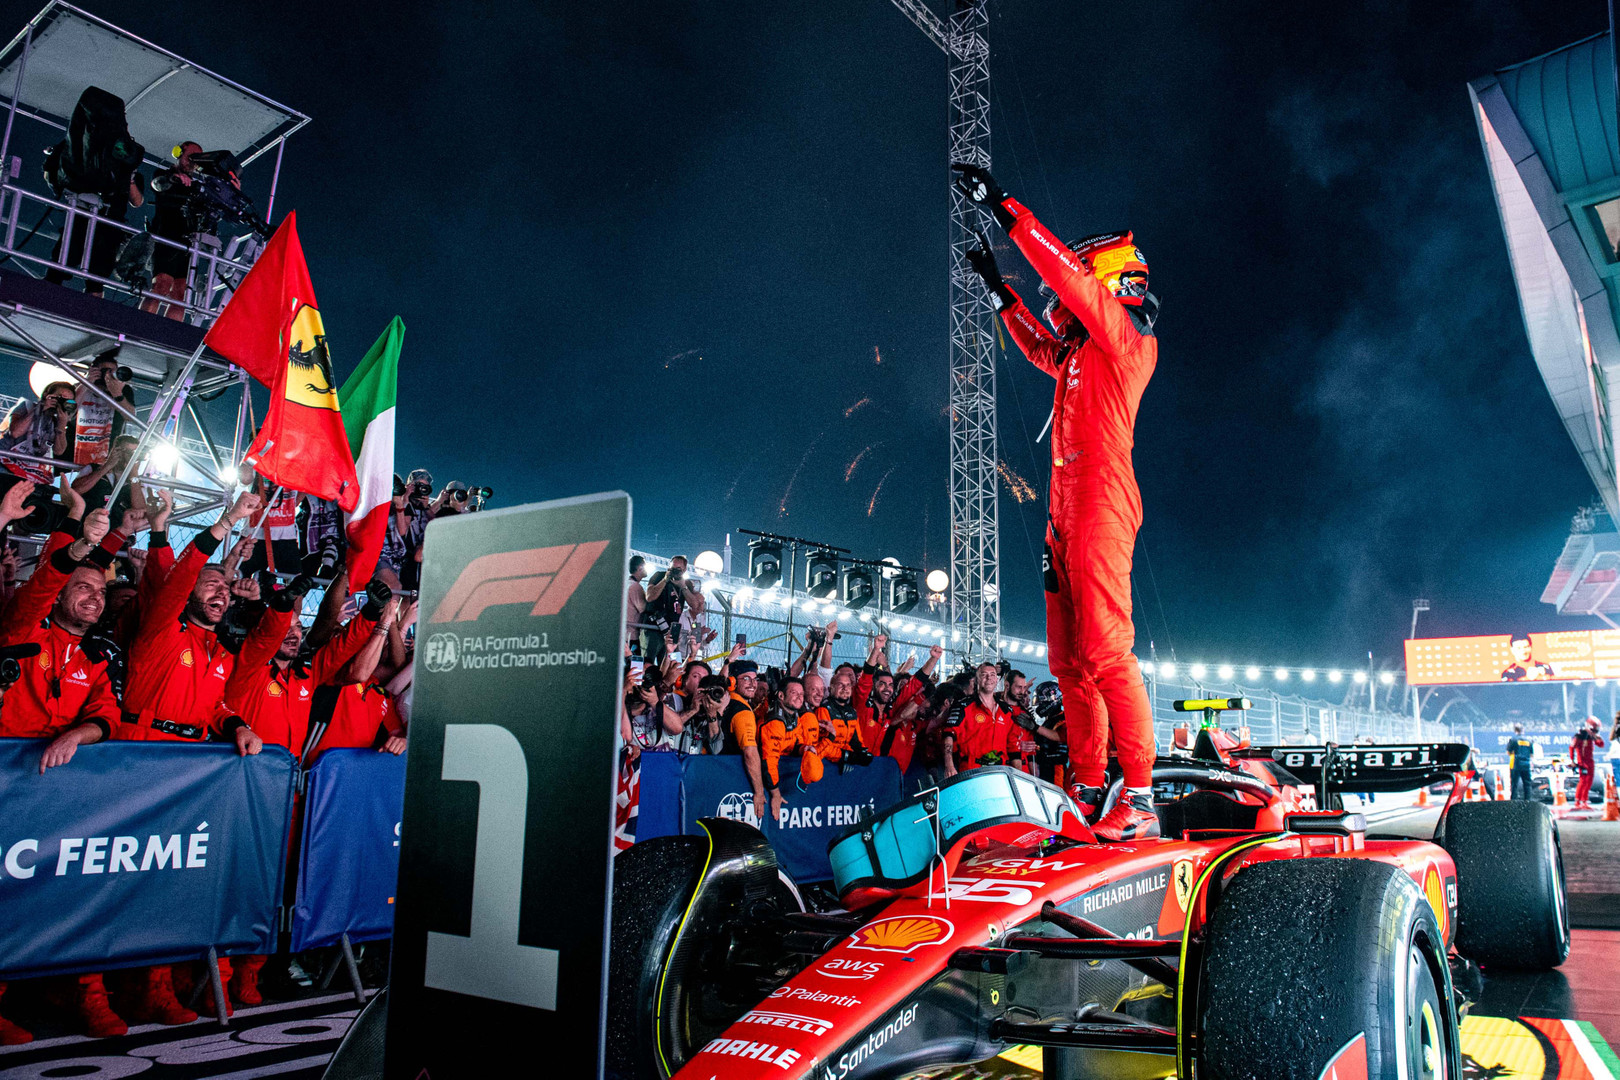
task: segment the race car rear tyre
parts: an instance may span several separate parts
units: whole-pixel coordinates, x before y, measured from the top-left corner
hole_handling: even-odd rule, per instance
[[[1198,993],[1203,1008],[1198,1028],[1199,1077],[1220,1080],[1318,1080],[1335,1075],[1362,1075],[1374,1080],[1461,1080],[1460,1040],[1445,958],[1446,948],[1434,911],[1410,877],[1395,866],[1367,859],[1323,858],[1266,862],[1242,870],[1228,885],[1209,923]]]
[[[1563,864],[1556,822],[1544,804],[1522,801],[1460,803],[1452,807],[1445,818],[1442,843],[1457,866],[1457,927],[1455,944],[1459,953],[1487,968],[1546,970],[1563,963],[1571,943]]]

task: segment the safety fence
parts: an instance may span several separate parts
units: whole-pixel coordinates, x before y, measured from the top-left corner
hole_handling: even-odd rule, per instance
[[[301,830],[293,815],[299,770],[292,756],[275,746],[245,758],[225,745],[103,743],[80,748],[68,764],[39,772],[44,740],[0,739],[0,940],[0,981],[199,959],[207,955],[272,953],[289,914],[294,950],[390,936],[404,772],[402,757],[365,750],[334,750],[323,755],[308,774]],[[299,828],[297,899],[289,912],[282,907],[289,840]]]

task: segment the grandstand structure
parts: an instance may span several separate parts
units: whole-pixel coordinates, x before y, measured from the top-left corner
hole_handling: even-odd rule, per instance
[[[138,406],[112,402],[123,418],[123,431],[143,439],[137,468],[182,495],[174,521],[196,520],[221,508],[234,485],[236,466],[255,425],[248,376],[204,347],[202,337],[258,254],[259,240],[244,228],[237,236],[198,235],[185,247],[155,236],[152,241],[185,251],[188,267],[186,294],[175,302],[116,278],[91,273],[89,263],[97,231],[110,230],[122,237],[143,231],[141,224],[113,220],[94,194],[56,193],[41,180],[38,154],[61,138],[81,93],[92,84],[124,100],[130,136],[144,147],[144,163],[159,171],[171,165],[170,148],[185,140],[232,153],[243,166],[243,187],[262,193],[264,218],[271,219],[286,140],[309,121],[304,115],[62,0],[51,0],[0,52],[0,101],[5,113],[0,143],[0,355],[33,363],[30,381],[71,380],[82,395],[112,401],[83,377],[83,363],[116,346],[119,362],[133,370]],[[58,256],[57,241],[72,221],[85,231],[82,255],[71,264]],[[105,291],[98,297],[42,280],[51,270],[96,283]],[[179,321],[139,310],[147,297],[179,305],[185,316]],[[43,462],[44,467],[72,471],[72,464]]]
[[[1615,447],[1620,406],[1614,383],[1620,375],[1620,127],[1617,123],[1614,40],[1611,33],[1601,33],[1468,83],[1468,91],[1493,187],[1531,351],[1556,409],[1599,495],[1600,507],[1579,514],[1541,597],[1561,614],[1594,616],[1619,629],[1613,616],[1620,611],[1620,534],[1613,526],[1620,509]]]

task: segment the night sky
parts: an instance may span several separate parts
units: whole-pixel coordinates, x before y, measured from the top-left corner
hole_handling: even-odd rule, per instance
[[[726,529],[771,528],[932,567],[947,563],[946,58],[885,0],[497,5],[108,5],[91,10],[314,117],[289,143],[276,212],[294,207],[341,376],[397,312],[408,326],[401,372],[398,467],[496,487],[498,505],[623,487],[634,496],[636,544],[666,554],[720,547]],[[1163,301],[1160,362],[1139,416],[1136,463],[1147,515],[1136,558],[1138,646],[1186,660],[1338,665],[1397,660],[1415,595],[1433,599],[1424,634],[1578,627],[1537,602],[1574,510],[1596,498],[1531,362],[1464,82],[1606,28],[1604,3],[1078,4],[1070,0],[991,0],[992,154],[1000,182],[1064,237],[1133,227]],[[1051,382],[1013,351],[999,369],[1002,459],[1040,498],[1002,497],[1003,622],[1010,633],[1038,635],[1047,446],[1032,444],[1050,406]],[[1028,296],[1033,276],[1002,240],[1001,265]]]

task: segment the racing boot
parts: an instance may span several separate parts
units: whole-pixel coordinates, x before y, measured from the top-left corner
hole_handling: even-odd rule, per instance
[[[35,1037],[30,1032],[0,1015],[0,1046],[20,1045],[32,1042]],[[0,997],[3,997],[7,984],[0,981]]]
[[[1102,787],[1091,787],[1075,784],[1068,787],[1068,793],[1079,809],[1083,818],[1089,823],[1095,820],[1103,805],[1106,795],[1106,789]]]
[[[76,1006],[76,1010],[85,1034],[93,1038],[120,1037],[128,1032],[128,1026],[111,1008],[101,974],[97,973],[80,976]]]
[[[1159,820],[1155,812],[1151,792],[1127,793],[1121,795],[1111,810],[1091,828],[1093,832],[1102,842],[1129,842],[1156,838],[1161,835]]]
[[[250,955],[236,958],[228,987],[228,995],[235,1003],[245,1006],[255,1006],[261,1004],[263,999],[258,985],[260,969],[265,965],[267,957],[260,955]]]
[[[145,973],[144,985],[134,1011],[135,1018],[140,1022],[147,1022],[173,1026],[188,1024],[197,1020],[197,1013],[185,1007],[177,1000],[173,985],[170,965],[149,967]]]

